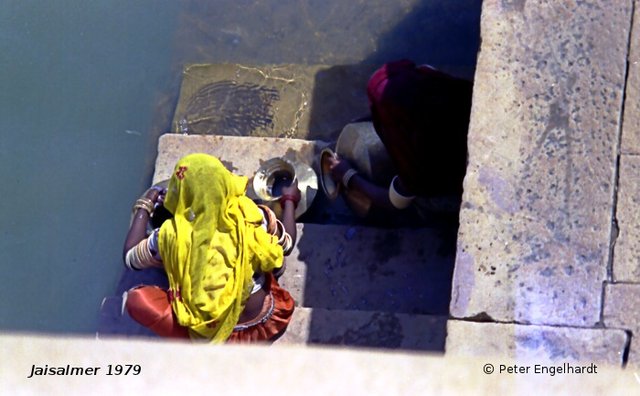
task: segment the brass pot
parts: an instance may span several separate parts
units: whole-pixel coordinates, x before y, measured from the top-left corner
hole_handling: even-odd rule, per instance
[[[285,158],[273,158],[264,162],[257,171],[253,178],[252,186],[255,194],[260,201],[272,209],[279,216],[281,212],[279,201],[282,194],[282,188],[290,185],[296,181],[301,194],[301,199],[295,211],[295,217],[297,218],[307,211],[314,199],[318,188],[318,182],[316,173],[308,164],[298,161],[291,161]]]

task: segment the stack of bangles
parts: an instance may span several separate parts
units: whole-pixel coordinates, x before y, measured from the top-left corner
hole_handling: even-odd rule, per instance
[[[403,195],[397,191],[394,185],[398,176],[394,176],[391,182],[389,189],[389,199],[391,203],[395,208],[400,209],[404,209],[408,207],[412,202],[415,198],[415,196],[407,196]]]
[[[148,198],[144,197],[137,199],[134,205],[132,210],[134,214],[135,214],[138,209],[142,209],[148,212],[149,216],[154,210],[154,204],[152,200]]]
[[[262,209],[265,216],[266,216],[267,228],[267,232],[268,232],[275,237],[279,237],[277,243],[282,247],[285,255],[289,254],[293,247],[293,241],[291,236],[286,231],[284,225],[281,221],[277,219],[275,214],[272,210],[267,207],[263,205],[257,205]]]
[[[279,220],[276,219],[276,230],[277,228],[276,234],[278,231],[280,236],[277,243],[281,246],[285,255],[288,255],[291,251],[293,247],[293,242],[290,234],[286,232],[283,223]]]
[[[347,187],[348,189],[348,185],[353,176],[355,176],[357,173],[356,169],[350,168],[344,174],[342,178],[342,183],[346,189]]]

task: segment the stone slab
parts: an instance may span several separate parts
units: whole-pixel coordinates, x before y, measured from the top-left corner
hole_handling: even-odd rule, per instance
[[[191,134],[257,136],[335,140],[343,126],[355,118],[369,114],[366,84],[376,66],[364,64],[341,66],[288,64],[282,65],[195,64],[185,66],[180,94],[172,125],[172,131]]]
[[[450,314],[456,318],[469,318],[479,315],[503,322],[509,322],[590,327],[600,320],[602,285],[607,275],[619,123],[625,78],[626,53],[631,14],[631,2],[553,2],[531,1],[492,1],[483,3],[482,24],[482,42],[476,73],[469,137],[469,163],[465,180]]]
[[[262,162],[275,157],[282,157],[308,164],[315,172],[319,178],[319,155],[321,150],[330,144],[321,140],[311,141],[296,139],[287,139],[264,137],[248,137],[197,135],[188,135],[169,133],[159,137],[153,184],[169,178],[176,162],[183,156],[190,153],[198,152],[210,154],[218,157],[227,168],[234,173],[252,178]],[[319,223],[356,224],[359,220],[341,197],[332,202],[322,191],[318,180],[318,189],[312,204],[304,215],[300,217],[297,221]],[[257,199],[250,180],[246,194],[253,199]]]
[[[624,154],[640,154],[640,3],[635,0],[635,5],[633,23],[629,48],[628,65],[628,72],[625,96],[623,127],[621,141],[621,152]]]
[[[453,320],[449,320],[447,327],[446,356],[455,356],[496,357],[514,359],[519,362],[528,362],[537,364],[552,363],[594,363],[621,366],[628,337],[624,330],[610,329],[596,329],[507,324],[499,323],[487,323]]]
[[[619,232],[615,242],[613,268],[613,277],[615,281],[640,282],[640,234],[637,229],[640,224],[640,156],[622,155],[620,161],[616,216]]]
[[[340,310],[328,310],[320,308],[297,307],[292,320],[287,330],[281,338],[276,341],[275,345],[298,344],[369,348],[402,349],[416,351],[444,352],[447,316],[435,316]]]
[[[603,311],[603,321],[606,327],[628,330],[632,333],[632,338],[629,351],[628,364],[640,368],[640,284],[625,284],[605,284],[605,295]]]
[[[308,164],[318,173],[319,168],[318,161],[320,151],[329,144],[321,141],[309,141],[297,139],[285,139],[261,137],[213,136],[187,135],[169,133],[161,136],[158,143],[158,155],[156,159],[153,183],[168,179],[173,171],[176,162],[185,155],[191,153],[205,153],[217,156],[229,170],[236,174],[252,177],[258,169],[263,161],[276,157],[283,157]]]
[[[287,268],[279,283],[291,293],[299,306],[332,309],[422,314],[448,314],[455,248],[455,230],[421,229],[381,229],[357,226],[298,224],[298,241],[290,256],[286,258]]]

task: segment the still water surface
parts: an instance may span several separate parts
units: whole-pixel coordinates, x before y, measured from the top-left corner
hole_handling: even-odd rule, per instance
[[[106,1],[62,0],[3,0],[0,10],[0,175],[1,182],[0,221],[0,331],[72,333],[92,333],[96,330],[98,308],[103,297],[112,294],[122,269],[121,246],[128,226],[131,204],[150,182],[158,136],[168,130],[178,94],[182,68],[186,63],[309,64],[378,64],[398,58],[410,58],[420,63],[428,63],[464,77],[472,78],[479,40],[480,0],[394,0],[170,0]]]

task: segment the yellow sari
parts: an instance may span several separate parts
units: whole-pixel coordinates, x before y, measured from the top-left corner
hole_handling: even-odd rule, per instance
[[[162,224],[159,234],[159,249],[169,281],[169,292],[173,310],[180,325],[188,327],[192,338],[203,339],[218,343],[226,340],[237,323],[251,291],[253,273],[258,270],[269,272],[283,265],[283,252],[275,237],[270,235],[261,227],[262,212],[245,194],[248,178],[235,175],[228,171],[217,158],[204,154],[190,154],[178,161],[169,183],[164,205],[175,216]]]

